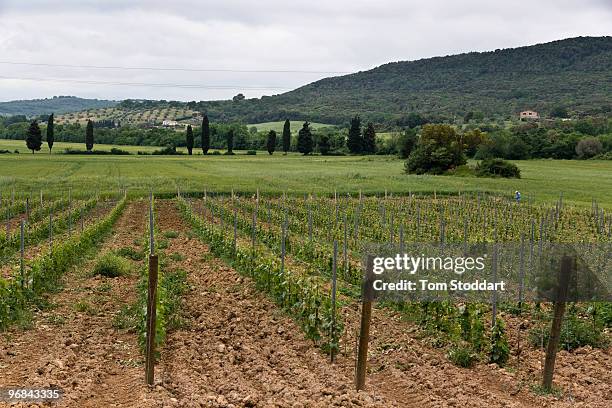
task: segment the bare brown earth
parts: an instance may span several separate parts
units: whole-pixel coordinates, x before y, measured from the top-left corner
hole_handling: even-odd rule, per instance
[[[609,373],[612,368],[609,350],[582,349],[572,353],[559,352],[555,381],[565,390],[562,397],[539,397],[528,386],[538,383],[542,352],[528,348],[523,351],[519,366],[514,355],[510,370],[483,363],[472,369],[458,368],[449,362],[442,349],[437,349],[412,325],[390,310],[374,308],[366,392],[355,392],[353,388],[355,335],[359,319],[359,305],[353,302],[342,310],[347,328],[338,362],[334,364],[304,336],[298,325],[255,288],[251,283],[210,253],[207,246],[191,235],[189,226],[181,219],[174,202],[161,200],[157,204],[159,231],[177,231],[179,236],[167,239],[169,244],[163,255],[165,271],[179,268],[186,271],[190,288],[184,299],[182,312],[183,326],[169,334],[156,369],[156,384],[151,390],[144,385],[142,359],[135,334],[116,330],[112,325],[113,317],[123,305],[135,302],[137,276],[113,279],[85,277],[85,272],[91,268],[91,262],[68,276],[64,291],[51,297],[56,308],[36,314],[32,330],[13,330],[0,339],[0,385],[59,386],[67,392],[59,407],[352,407],[609,407],[612,397]],[[135,247],[134,241],[143,238],[146,203],[137,202],[129,205],[115,228],[115,235],[105,243],[100,253],[125,246]],[[505,317],[512,345],[517,341],[518,318]],[[80,302],[90,304],[94,310],[87,312],[76,312],[75,305]]]

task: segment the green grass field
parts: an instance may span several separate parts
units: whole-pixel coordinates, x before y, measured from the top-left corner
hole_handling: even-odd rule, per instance
[[[266,132],[270,130],[274,130],[278,133],[282,133],[284,124],[284,121],[278,121],[276,122],[268,122],[252,124],[248,124],[246,128],[256,127],[258,131],[262,132]],[[303,121],[291,121],[290,124],[292,133],[296,134],[301,128],[303,124]],[[315,129],[325,127],[332,127],[335,125],[313,122],[309,122],[311,129]]]
[[[367,194],[390,192],[395,194],[444,192],[487,191],[510,195],[515,190],[520,190],[529,200],[554,202],[563,191],[565,202],[590,207],[592,197],[604,207],[612,208],[612,161],[568,161],[536,160],[516,162],[522,171],[522,180],[447,176],[427,176],[405,175],[403,171],[403,161],[392,157],[380,156],[358,157],[333,157],[268,154],[259,151],[255,157],[239,152],[234,156],[106,156],[27,154],[25,153],[0,155],[0,190],[5,192],[13,188],[18,192],[42,188],[52,193],[64,191],[71,186],[74,190],[111,190],[123,187],[143,194],[152,188],[157,192],[175,192],[178,185],[184,191],[231,191],[255,192],[258,188],[262,193],[279,193],[283,191],[295,194],[314,192],[331,194],[335,191],[357,193],[360,189]]]
[[[117,145],[95,144],[94,149],[97,150],[108,151],[112,148],[116,148],[128,151],[135,154],[139,151],[151,152],[160,149],[159,147],[149,146],[131,146]],[[18,150],[22,154],[27,154],[31,155],[31,151],[28,151],[24,140],[12,140],[0,139],[0,150],[8,150],[12,152]],[[53,154],[63,154],[65,149],[85,150],[85,143],[56,142],[55,141],[53,149]],[[42,154],[48,154],[48,150],[46,142],[44,142],[41,151],[36,153],[37,155]]]

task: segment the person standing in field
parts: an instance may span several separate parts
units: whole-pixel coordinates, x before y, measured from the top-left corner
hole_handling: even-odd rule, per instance
[[[521,194],[518,190],[516,191],[515,192],[515,199],[517,203],[520,203],[521,198]]]

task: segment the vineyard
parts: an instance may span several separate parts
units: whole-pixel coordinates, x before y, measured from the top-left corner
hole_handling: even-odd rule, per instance
[[[522,299],[485,302],[374,302],[366,348],[365,390],[356,391],[354,378],[362,357],[364,260],[369,244],[392,245],[402,250],[417,242],[464,246],[486,243],[522,244],[524,259],[538,256],[550,243],[595,244],[607,248],[601,264],[609,277],[612,216],[595,200],[590,207],[573,207],[560,196],[554,205],[514,200],[486,193],[379,195],[352,194],[304,195],[219,192],[192,189],[186,192],[178,186],[175,193],[143,196],[123,190],[110,193],[72,194],[48,198],[44,192],[3,192],[0,213],[4,226],[0,234],[0,327],[6,334],[0,343],[0,384],[15,385],[29,383],[64,389],[65,406],[313,406],[516,406],[605,407],[612,397],[612,387],[609,382],[612,309],[610,302],[569,302],[560,328],[553,387],[545,390],[541,384],[556,309],[551,302],[534,302]]]

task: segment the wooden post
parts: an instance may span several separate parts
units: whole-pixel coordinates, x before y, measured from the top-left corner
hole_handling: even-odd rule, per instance
[[[157,284],[158,276],[158,257],[155,255],[150,255],[149,258],[148,295],[147,300],[146,341],[145,370],[146,378],[146,382],[149,386],[154,384],[155,347],[156,319]]]
[[[347,239],[348,237],[346,212],[344,212],[344,235],[343,250],[344,272],[344,279],[348,279],[349,266],[348,261],[348,244]]]
[[[525,268],[525,235],[521,233],[521,243],[519,259],[520,264],[519,265],[519,301],[518,303],[519,315],[521,314],[524,295]]]
[[[69,194],[68,211],[68,228],[69,236],[72,236],[72,215],[71,211],[72,207],[71,190],[69,190]]]
[[[233,235],[233,250],[235,256],[237,249],[237,207],[238,206],[234,205],[234,216]]]
[[[153,194],[151,191],[150,196],[149,217],[150,249],[150,255],[153,256],[154,254],[154,243],[155,245],[154,236],[154,219],[153,198]]]
[[[493,249],[492,264],[493,262],[492,269],[492,282],[497,284],[497,275],[498,251],[497,244],[495,241],[493,244],[494,248]],[[497,291],[493,289],[492,294],[492,316],[491,327],[494,327],[496,325],[497,311]]]
[[[331,304],[332,309],[331,324],[331,329],[330,327],[331,335],[331,340],[335,340],[336,336],[336,297],[337,275],[337,266],[338,244],[337,240],[334,240],[333,264],[332,265],[332,281]],[[331,363],[335,363],[335,353],[334,344],[330,348],[330,357]]]
[[[287,222],[287,217],[285,214],[285,219],[282,223],[281,232],[281,276],[284,276],[285,256],[285,250],[286,252],[285,243],[286,232]]]
[[[25,286],[25,276],[24,249],[25,245],[24,244],[24,222],[25,221],[21,220],[20,225],[20,263],[21,285],[22,290]]]
[[[354,229],[353,233],[355,242],[356,244],[358,242],[359,234],[359,220],[362,209],[361,192],[360,194],[360,200],[354,213]]]
[[[309,243],[312,243],[312,211],[311,204],[309,201],[308,206],[308,237]]]
[[[255,252],[256,238],[256,228],[257,216],[257,212],[256,207],[253,208],[252,221],[252,256]]]
[[[52,253],[53,247],[53,226],[52,209],[50,209],[49,216],[49,242],[50,250]]]
[[[374,278],[373,273],[373,257],[368,255],[366,263],[365,279],[364,280],[362,290],[362,310],[357,363],[355,383],[357,391],[363,390],[365,386],[365,381],[367,366],[367,358],[370,326],[372,306],[373,287],[372,284]]]
[[[542,385],[544,389],[550,391],[552,387],[552,383],[556,356],[560,339],[561,328],[563,317],[565,312],[566,300],[568,292],[569,280],[571,271],[574,266],[574,259],[569,256],[562,257],[557,294],[554,305],[554,315],[546,353],[545,363],[543,373],[543,380]]]

